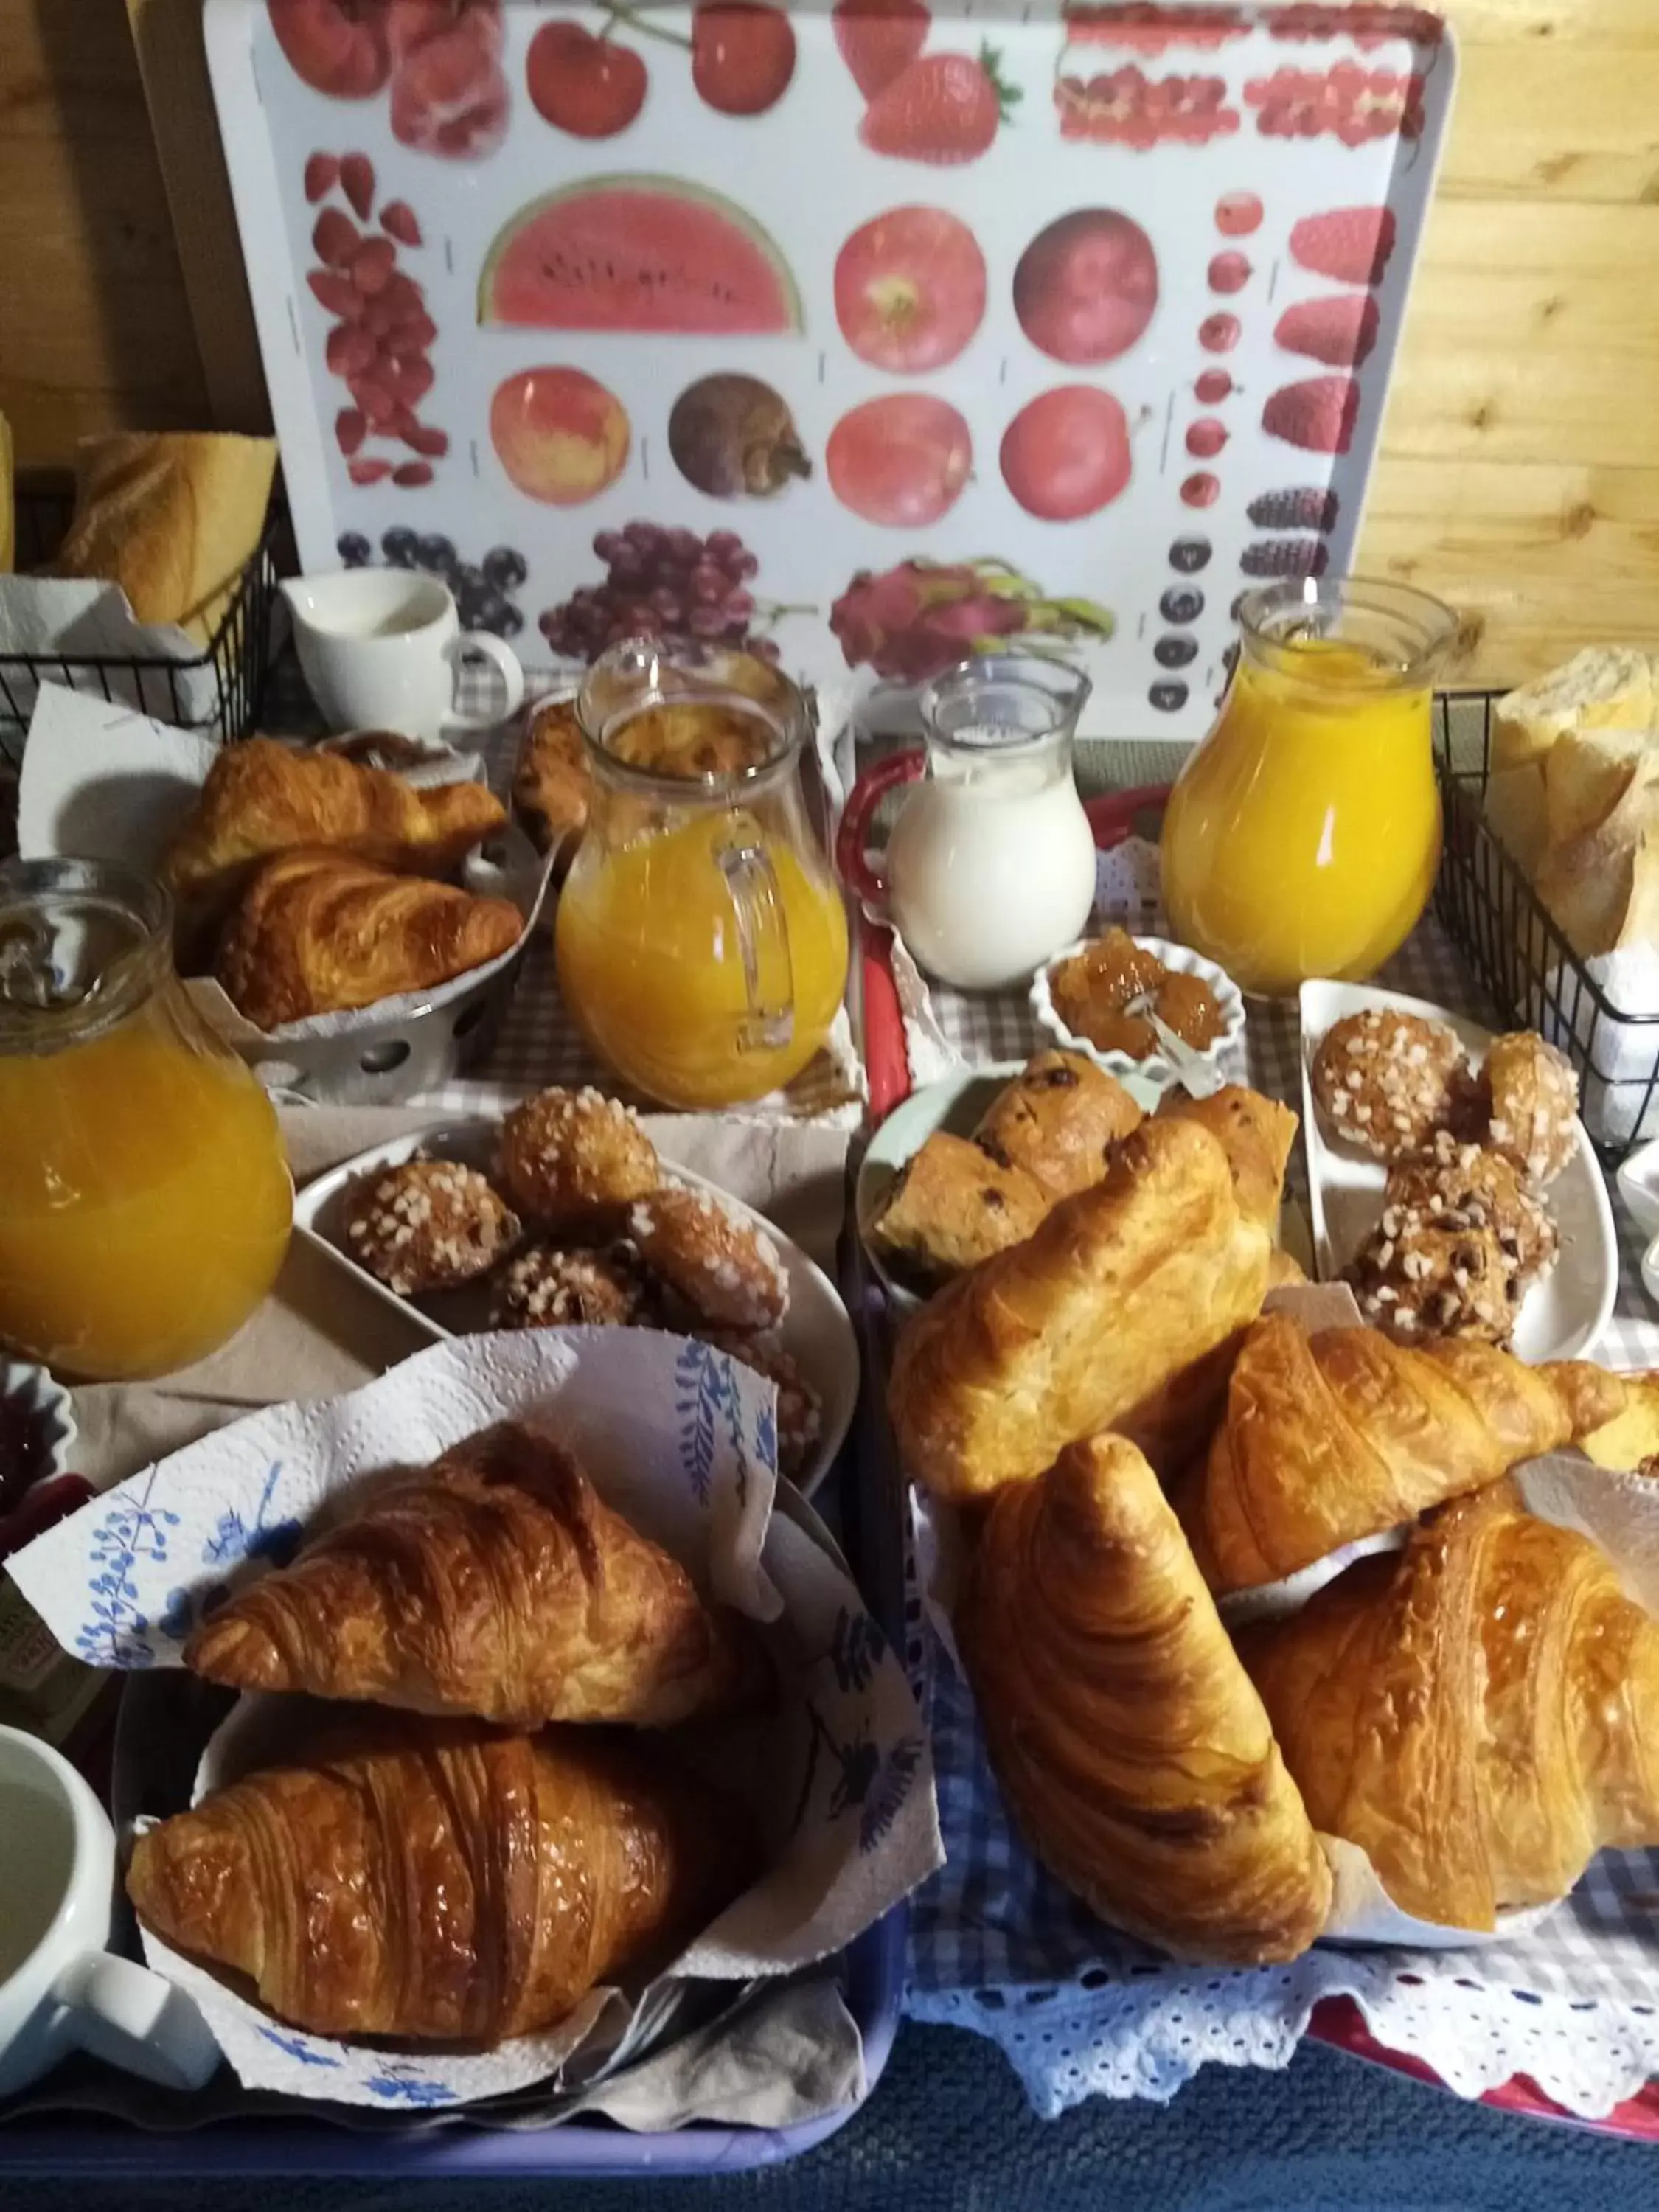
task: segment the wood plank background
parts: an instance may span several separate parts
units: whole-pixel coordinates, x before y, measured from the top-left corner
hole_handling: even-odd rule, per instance
[[[1659,645],[1659,0],[1449,0],[1463,57],[1459,103],[1412,307],[1363,539],[1362,566],[1420,583],[1466,611],[1459,677],[1504,683],[1551,664],[1585,641],[1613,637]],[[82,432],[112,424],[257,426],[261,406],[243,285],[226,260],[223,166],[190,82],[200,0],[0,0],[0,407],[13,419],[22,465],[62,464]]]

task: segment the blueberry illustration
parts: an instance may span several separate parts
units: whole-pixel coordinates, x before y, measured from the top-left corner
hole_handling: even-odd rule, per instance
[[[1208,564],[1212,554],[1211,541],[1200,537],[1182,537],[1170,545],[1169,558],[1172,566],[1180,573],[1189,574],[1200,571]]]
[[[470,596],[476,597],[490,588],[481,568],[475,564],[461,563],[451,570],[449,581],[459,599]]]
[[[1176,624],[1187,624],[1197,620],[1203,612],[1205,603],[1204,594],[1197,589],[1172,587],[1164,592],[1159,602],[1159,611],[1164,620]]]
[[[1161,712],[1176,712],[1186,704],[1189,695],[1188,684],[1178,681],[1158,682],[1150,687],[1148,696],[1152,706]]]
[[[1170,669],[1177,669],[1188,665],[1196,656],[1199,649],[1197,641],[1190,634],[1171,633],[1158,638],[1154,648],[1155,657],[1160,665]]]
[[[373,547],[370,540],[361,532],[346,532],[337,540],[337,550],[340,557],[347,567],[356,568],[369,564],[373,558]]]
[[[381,538],[381,550],[386,561],[391,565],[408,568],[415,565],[419,539],[416,532],[408,527],[398,526],[387,530]]]
[[[527,565],[522,555],[512,547],[501,546],[491,549],[485,556],[482,565],[483,574],[489,581],[504,592],[512,592],[521,586],[527,579]]]
[[[505,617],[512,611],[503,593],[486,583],[477,593],[469,596],[473,612],[465,617],[475,627],[493,632],[499,635],[505,635]]]
[[[520,608],[504,600],[497,634],[507,638],[516,637],[524,628],[525,618]]]
[[[453,568],[457,561],[456,549],[450,539],[440,532],[419,537],[415,546],[415,559],[417,565],[430,572],[444,574]]]

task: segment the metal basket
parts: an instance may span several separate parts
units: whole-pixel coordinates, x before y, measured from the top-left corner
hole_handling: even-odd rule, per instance
[[[267,675],[276,572],[273,549],[279,518],[274,510],[264,535],[207,647],[198,655],[179,659],[158,654],[88,656],[41,653],[0,653],[0,758],[15,769],[19,763],[38,686],[51,681],[132,708],[149,717],[228,742],[248,735],[258,725]],[[75,501],[68,490],[22,488],[16,501],[16,566],[21,574],[51,560],[67,532]]]
[[[1579,1078],[1583,1117],[1599,1152],[1612,1163],[1659,1131],[1659,1017],[1622,1012],[1581,959],[1486,821],[1483,803],[1490,772],[1493,708],[1500,693],[1444,694],[1436,701],[1434,749],[1445,815],[1445,843],[1435,896],[1438,915],[1504,1020],[1536,1030],[1570,1055]]]

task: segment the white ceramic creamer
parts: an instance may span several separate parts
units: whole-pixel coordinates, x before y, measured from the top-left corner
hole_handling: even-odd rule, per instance
[[[1025,981],[1054,952],[1083,935],[1094,902],[1097,859],[1092,833],[1073,781],[1073,749],[1077,718],[1090,688],[1085,679],[1066,665],[1026,655],[978,658],[934,680],[920,696],[927,750],[889,760],[860,783],[849,804],[842,846],[843,866],[868,903],[875,893],[918,963],[933,977],[960,988],[990,991]],[[883,875],[876,878],[852,851],[879,791],[919,775],[889,838]]]

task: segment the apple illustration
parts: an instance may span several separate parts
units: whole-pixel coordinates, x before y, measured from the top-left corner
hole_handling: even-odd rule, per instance
[[[386,86],[392,69],[392,56],[387,32],[388,10],[382,0],[268,0],[271,27],[287,61],[303,82],[315,90],[337,99],[371,99]]]
[[[1146,232],[1128,216],[1109,209],[1075,210],[1048,225],[1028,246],[1016,267],[1012,287],[1016,314],[1026,336],[1040,350],[1068,365],[1095,365],[1118,358],[1138,341],[1150,324],[1158,300],[1157,258]]]
[[[889,210],[854,230],[842,247],[834,270],[836,320],[848,345],[861,360],[896,374],[913,374],[943,367],[960,356],[981,324],[987,301],[987,274],[984,257],[972,231],[957,216],[941,209],[914,204]]]
[[[1011,494],[1028,513],[1044,520],[1069,521],[1093,514],[1120,495],[1130,479],[1132,459],[1127,418],[1117,399],[1096,387],[1080,385],[1055,387],[1033,398],[1012,421],[1000,444],[1000,466]]]
[[[496,453],[514,485],[532,497],[555,506],[575,506],[592,499],[616,481],[625,465],[630,448],[630,428],[626,412],[612,393],[586,373],[564,365],[532,368],[507,378],[496,390],[490,407],[490,434]]]
[[[832,429],[825,451],[825,468],[832,490],[844,506],[867,520],[891,527],[916,528],[938,521],[954,504],[969,477],[972,458],[971,435],[967,422],[954,406],[931,395],[904,392],[876,398],[851,409]]]

